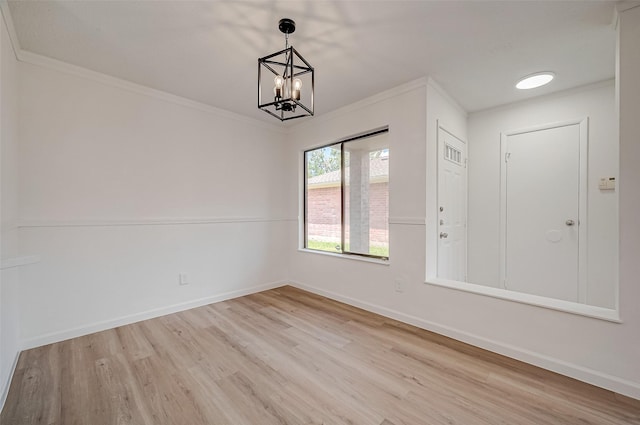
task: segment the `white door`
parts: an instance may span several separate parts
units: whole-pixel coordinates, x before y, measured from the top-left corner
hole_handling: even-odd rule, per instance
[[[586,223],[580,223],[581,155],[581,123],[543,128],[503,137],[503,221],[504,242],[503,274],[505,289],[575,302],[579,302],[579,246],[580,226]]]
[[[441,278],[460,281],[466,281],[466,262],[467,249],[466,245],[467,197],[467,177],[466,168],[467,148],[465,143],[444,129],[439,126],[438,131],[438,260],[437,276]]]

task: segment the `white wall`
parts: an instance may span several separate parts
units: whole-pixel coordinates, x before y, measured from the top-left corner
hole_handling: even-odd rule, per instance
[[[42,261],[22,270],[21,336],[25,348],[204,303],[280,284],[286,275],[284,202],[283,135],[281,128],[238,117],[120,82],[28,55],[29,62],[20,62],[19,147],[20,244],[22,252],[39,255]],[[178,286],[178,273],[188,273],[189,285]]]
[[[588,259],[587,304],[611,308],[616,308],[616,294],[618,245],[618,221],[617,217],[618,191],[602,191],[598,189],[599,177],[618,177],[619,152],[618,145],[618,131],[616,123],[614,81],[609,81],[485,111],[469,114],[469,168],[468,273],[469,281],[483,285],[500,287],[500,251],[499,247],[500,223],[500,134],[546,124],[588,118],[588,178],[587,209]]]
[[[291,223],[287,252],[290,256],[290,277],[293,282],[320,290],[362,300],[372,299],[386,299],[392,306],[401,307],[403,298],[394,292],[394,279],[401,279],[407,284],[406,293],[411,293],[415,284],[423,278],[425,193],[418,189],[425,178],[424,162],[426,129],[423,117],[426,112],[426,81],[420,81],[352,106],[346,112],[339,110],[303,123],[293,128],[289,136],[290,146],[287,170],[290,201],[288,207],[291,215],[298,214],[301,177],[302,152],[307,149],[332,142],[347,136],[388,125],[390,180],[390,264],[386,265],[338,258],[326,255],[298,251],[298,224]]]
[[[424,283],[425,257],[424,225],[394,223],[394,216],[423,217],[427,176],[434,173],[425,159],[426,118],[428,111],[425,88],[418,87],[399,96],[343,110],[326,117],[320,117],[294,128],[290,138],[288,179],[300,182],[300,153],[303,149],[367,129],[386,124],[390,125],[390,199],[391,205],[390,266],[295,251],[298,229],[293,223],[290,227],[291,280],[298,286],[404,321],[634,397],[640,399],[640,310],[637,306],[640,298],[640,263],[637,255],[640,250],[640,227],[637,223],[637,213],[640,209],[640,166],[640,123],[636,116],[640,105],[640,51],[636,48],[640,35],[640,7],[622,13],[620,88],[621,92],[620,155],[620,313],[624,323],[615,323]],[[406,278],[405,292],[395,293],[393,283],[396,278]],[[299,201],[301,195],[300,186],[290,185],[289,196]],[[298,210],[298,202],[288,202],[292,214]]]
[[[640,247],[640,224],[638,220],[638,211],[640,211],[640,166],[640,121],[637,114],[640,109],[640,50],[637,45],[640,38],[640,7],[636,1],[636,7],[620,13],[619,31],[619,60],[616,79],[618,87],[620,122],[619,130],[620,140],[619,230],[620,228],[619,257],[619,307],[624,323],[616,327],[611,334],[595,334],[591,345],[597,347],[599,342],[604,345],[603,350],[608,350],[608,361],[620,370],[619,375],[634,383],[636,389],[631,395],[640,400],[640,362],[640,307],[640,263],[639,259]]]
[[[16,116],[17,110],[17,63],[4,22],[0,18],[0,113],[1,117],[0,128],[0,228],[0,405],[4,402],[14,365],[20,348],[19,337],[19,311],[18,307],[19,285],[19,271],[14,261],[18,255],[17,220],[17,145],[18,141]]]

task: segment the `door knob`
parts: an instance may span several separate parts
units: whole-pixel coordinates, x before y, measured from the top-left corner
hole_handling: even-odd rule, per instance
[[[448,237],[448,233],[442,232],[441,232],[439,236],[440,236],[441,239],[447,238]]]
[[[569,219],[564,223],[568,226],[572,226],[575,225],[575,221],[570,219]]]

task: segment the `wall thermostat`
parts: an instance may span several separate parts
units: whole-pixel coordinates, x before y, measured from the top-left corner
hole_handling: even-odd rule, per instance
[[[604,177],[599,179],[599,189],[602,190],[614,190],[616,185],[616,178],[614,177]]]

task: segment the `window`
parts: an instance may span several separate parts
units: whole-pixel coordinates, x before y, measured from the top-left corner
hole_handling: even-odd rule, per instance
[[[315,250],[337,253],[351,254],[384,259],[389,258],[389,150],[387,136],[389,130],[385,128],[345,139],[336,143],[304,152],[305,187],[304,214],[305,248]]]

